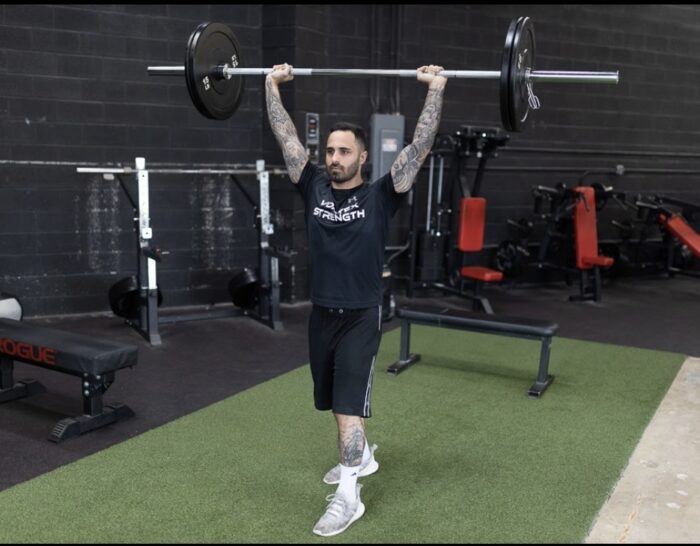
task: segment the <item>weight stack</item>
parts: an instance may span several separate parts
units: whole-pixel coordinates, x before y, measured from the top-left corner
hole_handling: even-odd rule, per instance
[[[422,282],[443,280],[444,276],[444,270],[443,265],[445,254],[446,239],[444,235],[432,234],[425,232],[419,235],[417,261],[416,280]]]

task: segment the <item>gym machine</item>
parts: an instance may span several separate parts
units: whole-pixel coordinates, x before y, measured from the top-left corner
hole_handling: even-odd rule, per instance
[[[533,199],[533,212],[531,216],[516,220],[510,219],[506,221],[513,232],[512,237],[500,243],[496,249],[495,258],[496,268],[504,274],[507,279],[513,280],[519,277],[528,269],[535,269],[545,273],[549,271],[560,271],[569,272],[573,267],[574,262],[573,225],[573,214],[580,197],[575,191],[562,182],[555,187],[537,185],[532,187],[531,192]],[[571,284],[568,276],[566,284]]]
[[[491,158],[497,155],[496,151],[507,143],[509,136],[497,128],[464,126],[453,135],[438,135],[429,157],[428,189],[425,232],[417,234],[416,199],[411,202],[411,257],[409,285],[407,291],[408,297],[413,297],[413,288],[432,288],[472,299],[476,310],[480,307],[488,314],[492,311],[487,299],[480,295],[481,283],[500,280],[500,273],[480,266],[464,266],[465,253],[482,251],[483,244],[485,201],[480,195],[487,162]],[[473,156],[479,160],[471,187],[468,181],[467,170],[468,161]],[[436,159],[438,164],[437,171],[437,191],[433,190]],[[465,281],[472,281],[473,290],[465,291]],[[445,177],[445,158],[449,161],[448,177]],[[443,195],[450,195],[446,201]],[[433,213],[433,199],[436,207]]]
[[[112,180],[117,177],[134,210],[135,231],[137,236],[137,262],[136,275],[122,279],[111,287],[108,294],[112,311],[120,316],[152,345],[158,345],[162,343],[158,325],[185,321],[232,317],[244,315],[255,319],[275,330],[282,329],[279,311],[279,274],[278,259],[269,245],[269,237],[274,231],[269,212],[269,171],[265,169],[265,160],[256,161],[256,169],[147,169],[145,158],[138,157],[135,161],[135,168],[127,167],[122,168],[78,167],[77,173],[101,174],[105,180]],[[228,174],[241,190],[240,182],[235,178],[235,174],[256,174],[259,185],[260,203],[255,219],[259,221],[259,279],[253,269],[245,268],[235,273],[228,286],[234,307],[185,313],[159,314],[158,309],[163,300],[157,281],[156,267],[166,253],[150,244],[154,234],[150,224],[149,199],[149,173],[180,174]],[[137,181],[138,197],[134,199],[121,175],[134,175]],[[245,192],[247,200],[253,203],[252,198]],[[275,170],[275,175],[284,172]]]
[[[688,201],[659,194],[649,195],[638,194],[632,198],[627,198],[623,195],[615,200],[623,210],[631,210],[635,216],[619,221],[614,219],[611,223],[620,231],[621,240],[618,244],[608,243],[604,245],[605,250],[615,256],[620,263],[620,267],[612,271],[616,274],[622,273],[641,272],[661,273],[673,277],[676,273],[700,278],[700,272],[697,268],[697,260],[700,256],[700,236],[693,226],[700,215],[700,205]]]
[[[516,238],[502,242],[496,250],[496,267],[511,279],[522,274],[528,267],[542,272],[557,271],[563,273],[566,284],[571,285],[573,276],[577,275],[579,279],[579,293],[568,297],[570,301],[594,300],[601,301],[602,269],[608,270],[617,260],[603,252],[598,238],[597,215],[610,197],[618,198],[618,194],[599,184],[588,186],[579,185],[571,188],[560,182],[555,188],[539,185],[533,187],[534,211],[532,218],[523,218],[518,221],[508,220],[509,225],[516,230]],[[539,244],[530,240],[534,233],[539,239]]]

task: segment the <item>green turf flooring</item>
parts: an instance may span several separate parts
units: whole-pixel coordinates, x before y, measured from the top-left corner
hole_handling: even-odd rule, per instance
[[[366,514],[345,532],[329,539],[313,536],[311,529],[326,507],[325,496],[335,489],[322,483],[324,472],[337,463],[336,432],[332,415],[313,409],[310,373],[305,366],[115,446],[0,492],[0,543],[86,543],[313,543],[317,542],[424,543],[581,542],[684,360],[684,355],[557,338],[553,339],[550,370],[556,378],[540,400],[526,397],[527,388],[535,381],[540,345],[534,341],[416,326],[412,330],[412,351],[421,353],[422,361],[396,377],[384,371],[398,356],[399,330],[385,334],[377,363],[373,393],[373,415],[367,422],[368,441],[378,444],[379,472],[361,480]]]

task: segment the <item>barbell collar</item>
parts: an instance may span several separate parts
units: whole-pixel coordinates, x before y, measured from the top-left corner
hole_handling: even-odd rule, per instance
[[[605,83],[619,83],[619,71],[609,72],[577,71],[546,71],[538,70],[530,72],[526,78],[535,82],[561,83],[572,82]],[[418,72],[414,69],[348,69],[326,68],[293,68],[292,72],[293,76],[333,75],[340,76],[387,76],[416,78]],[[437,74],[447,78],[472,79],[498,79],[502,76],[500,71],[474,70],[444,70]],[[225,76],[243,76],[266,75],[272,72],[273,68],[245,68],[213,67],[211,76],[216,76],[221,73]],[[148,66],[148,75],[164,75],[181,76],[185,74],[185,66]]]

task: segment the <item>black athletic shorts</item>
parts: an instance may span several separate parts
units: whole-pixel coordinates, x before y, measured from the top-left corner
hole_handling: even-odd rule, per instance
[[[335,413],[364,417],[371,417],[371,396],[373,375],[376,357],[381,338],[381,306],[359,309],[326,308],[314,304],[309,321],[309,342],[310,364],[314,385],[314,397],[315,407],[320,410],[331,410]]]

